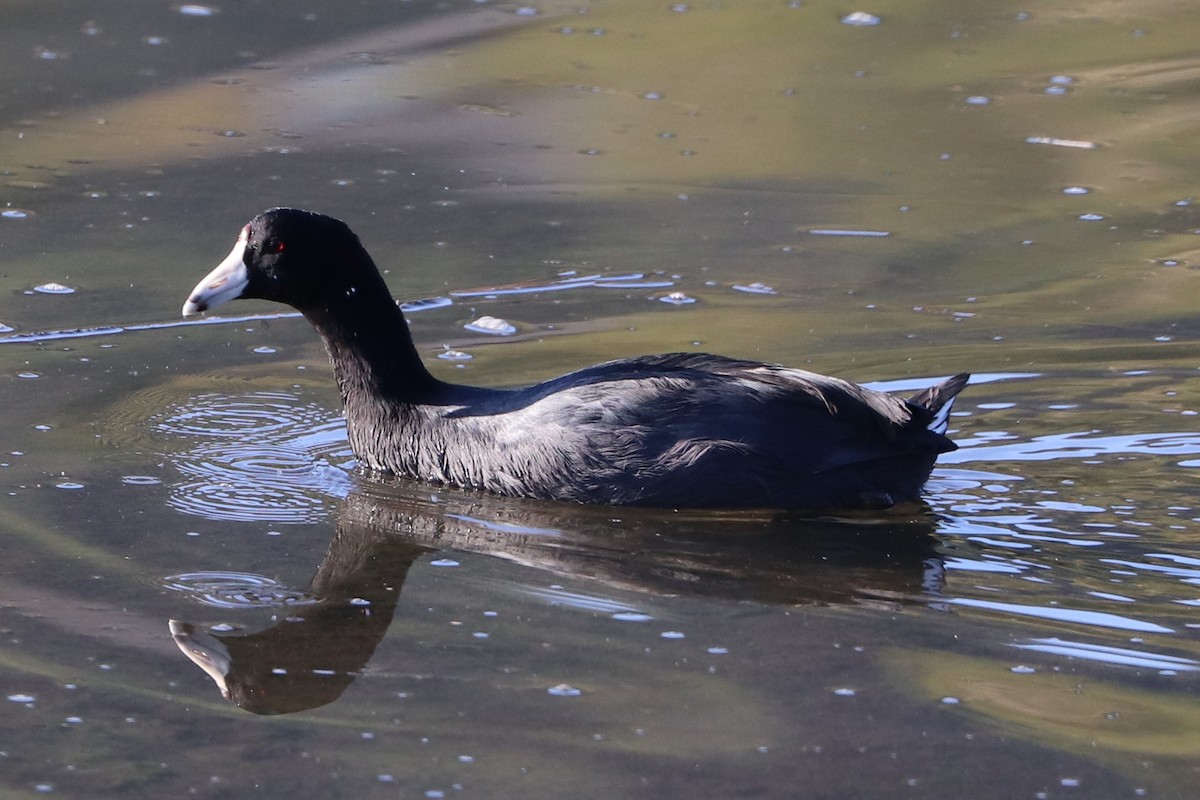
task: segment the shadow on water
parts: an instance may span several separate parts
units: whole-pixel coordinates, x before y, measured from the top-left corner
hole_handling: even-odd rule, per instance
[[[619,520],[612,509],[533,503],[453,493],[431,496],[425,486],[396,482],[364,485],[350,495],[339,509],[335,533],[309,587],[303,591],[273,590],[257,594],[251,604],[275,606],[280,613],[269,627],[251,633],[172,620],[169,627],[180,650],[214,679],[225,698],[259,715],[292,713],[333,703],[366,667],[396,615],[407,576],[416,563],[458,552],[490,555],[611,589],[661,596],[703,597],[786,605],[922,600],[941,590],[942,562],[935,549],[934,520],[925,508],[916,506],[876,516],[814,517],[622,511]],[[589,599],[618,618],[636,619],[637,611],[593,598]],[[175,576],[178,587],[204,582],[207,575]],[[245,584],[259,583],[255,576],[242,575]],[[235,584],[239,576],[223,576]]]

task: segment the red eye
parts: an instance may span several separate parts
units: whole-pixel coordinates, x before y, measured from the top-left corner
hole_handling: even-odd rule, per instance
[[[264,251],[269,254],[278,254],[283,252],[285,248],[285,243],[279,240],[267,242],[264,248]]]

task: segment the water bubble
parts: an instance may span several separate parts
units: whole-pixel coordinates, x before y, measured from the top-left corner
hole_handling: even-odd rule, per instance
[[[676,3],[671,6],[670,10],[676,13],[684,13],[690,10],[690,8],[687,4],[683,3]]]
[[[7,219],[25,219],[32,216],[33,212],[28,210],[15,208],[6,208],[0,212],[0,218]]]
[[[644,94],[643,99],[656,101],[662,99],[663,95],[659,92],[652,91]]]
[[[160,46],[164,44],[168,41],[165,36],[151,35],[143,38],[144,43],[151,46]]]
[[[947,705],[956,705],[961,702],[959,698],[951,696],[942,697],[940,703]]]
[[[867,12],[857,11],[846,15],[841,18],[841,23],[847,25],[857,27],[866,27],[879,25],[882,21],[879,16]]]
[[[1035,668],[1027,665],[1019,665],[1012,667],[1010,671],[1016,674],[1033,674],[1036,672]]]
[[[686,638],[686,636],[683,632],[671,630],[672,631],[665,631],[660,634],[660,637],[664,639],[680,640]]]
[[[407,314],[449,306],[453,304],[453,300],[448,297],[433,297],[404,302],[400,304],[400,309]]]
[[[991,100],[988,96],[975,95],[973,96],[968,96],[964,101],[966,104],[980,106],[990,104]]]
[[[1063,194],[1075,196],[1086,195],[1092,193],[1089,188],[1081,186],[1069,186],[1062,190]]]
[[[1076,82],[1073,77],[1065,75],[1055,75],[1050,78],[1049,82],[1054,85],[1072,85]]]
[[[1101,221],[1107,218],[1106,216],[1098,213],[1087,213],[1079,216],[1079,219],[1083,221]]]
[[[12,702],[26,704],[35,702],[36,698],[34,695],[22,693],[16,693],[7,696],[7,699]]]
[[[877,238],[885,238],[891,235],[890,231],[882,230],[854,229],[826,228],[815,228],[807,230],[810,235],[848,237]]]
[[[73,294],[76,290],[73,288],[58,282],[49,282],[34,287],[33,291],[42,294],[51,294],[60,295]]]
[[[253,348],[252,352],[256,354],[274,354],[277,352],[276,348],[264,345]]]
[[[776,290],[770,286],[757,281],[749,284],[736,284],[731,287],[736,291],[754,294],[775,294]]]
[[[721,646],[711,646],[706,648],[706,652],[713,655],[721,655],[728,654],[729,651],[728,648]]]
[[[560,697],[576,697],[582,695],[582,690],[564,683],[548,688],[547,693],[553,696]]]
[[[632,611],[625,611],[612,614],[612,619],[619,621],[638,622],[646,622],[654,620],[653,616],[644,613]]]
[[[529,6],[522,6],[515,9],[515,14],[518,16],[530,17],[537,16],[539,12],[538,12],[537,8]]]
[[[17,373],[17,377],[22,379],[31,380],[40,378],[42,376],[38,373],[29,371],[25,371]]]
[[[693,298],[680,291],[676,291],[659,297],[658,300],[661,302],[674,305],[681,305],[692,304],[697,301]]]
[[[55,484],[56,488],[71,490],[76,490],[84,488],[84,485],[80,483],[69,481],[63,481]]]
[[[460,565],[458,561],[450,558],[442,558],[430,562],[430,566],[441,567],[456,567]]]
[[[215,15],[218,10],[213,7],[196,4],[186,4],[178,7],[179,13],[185,16],[202,17],[210,17]]]
[[[506,336],[516,333],[517,328],[501,318],[486,315],[462,326],[466,329],[474,332],[492,335]]]
[[[474,358],[471,354],[461,351],[447,348],[447,349],[437,355],[437,358],[448,361],[464,361],[471,360]]]
[[[843,687],[844,688],[838,688],[832,691],[835,695],[845,697],[851,697],[856,696],[856,691],[855,689]]]
[[[1036,144],[1043,144],[1062,147],[1081,149],[1096,149],[1099,147],[1095,142],[1083,140],[1072,140],[1055,137],[1039,136],[1030,136],[1025,139],[1025,143]]]
[[[1060,96],[1068,94],[1069,90],[1066,86],[1053,85],[1047,87],[1043,90],[1044,94],[1054,96]]]

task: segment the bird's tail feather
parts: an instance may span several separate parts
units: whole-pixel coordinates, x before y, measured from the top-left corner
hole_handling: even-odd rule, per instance
[[[908,399],[909,403],[929,410],[933,415],[933,420],[926,426],[929,430],[939,434],[944,434],[948,428],[949,418],[955,397],[968,383],[970,377],[969,373],[960,373],[934,386],[919,391]]]

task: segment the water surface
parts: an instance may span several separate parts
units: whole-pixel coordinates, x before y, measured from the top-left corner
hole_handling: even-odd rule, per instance
[[[1195,42],[1200,14],[1185,4],[880,3],[849,20],[843,6],[775,1],[734,4],[279,3],[8,6],[0,60],[0,393],[5,411],[0,451],[2,776],[6,794],[86,796],[633,797],[1192,797],[1197,785],[1200,548],[1195,545],[1200,379],[1194,294],[1196,250]],[[654,351],[707,350],[813,368],[906,393],[962,369],[977,374],[951,419],[959,450],[942,458],[923,506],[863,518],[811,518],[590,508],[504,500],[420,485],[371,481],[355,472],[325,357],[307,324],[280,308],[245,302],[198,322],[177,320],[179,304],[256,211],[278,203],[313,208],[347,219],[383,266],[432,370],[449,379],[513,386],[607,358]]]

